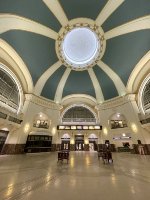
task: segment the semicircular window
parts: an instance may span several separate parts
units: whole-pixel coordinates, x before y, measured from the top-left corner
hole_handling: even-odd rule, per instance
[[[144,87],[142,93],[142,97],[143,107],[145,112],[150,112],[150,76]]]
[[[94,115],[88,108],[81,106],[76,106],[74,107],[73,107],[67,110],[63,116],[62,121],[63,123],[68,124],[68,123],[75,124],[86,124],[84,123],[88,124],[86,123],[94,124],[96,123],[96,119]]]
[[[5,107],[12,110],[12,111],[17,112],[19,107],[19,92],[18,87],[15,82],[13,78],[12,78],[10,74],[7,73],[7,72],[0,68],[0,105],[3,107]]]

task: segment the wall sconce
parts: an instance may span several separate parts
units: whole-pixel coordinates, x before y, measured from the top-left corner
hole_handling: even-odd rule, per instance
[[[27,133],[29,131],[30,125],[28,122],[24,127],[24,133]]]
[[[89,143],[88,139],[85,139],[85,144],[89,144]]]
[[[52,135],[55,135],[56,133],[56,127],[53,127],[52,130]]]
[[[134,123],[132,123],[131,126],[132,131],[135,133],[137,133],[138,129],[137,130],[137,125]]]
[[[74,144],[74,139],[71,139],[70,143],[73,144]]]
[[[104,130],[103,131],[104,135],[107,135],[108,133],[108,131],[106,127],[102,129]]]

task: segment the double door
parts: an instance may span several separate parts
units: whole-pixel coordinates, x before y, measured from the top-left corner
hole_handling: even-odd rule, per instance
[[[76,135],[75,138],[75,150],[78,151],[83,151],[84,149],[84,135]]]
[[[76,151],[83,151],[84,149],[84,141],[76,141],[75,148]]]
[[[6,140],[8,133],[8,131],[0,130],[0,154],[2,150]]]
[[[65,150],[69,151],[70,149],[70,140],[62,140],[61,146],[61,150]]]

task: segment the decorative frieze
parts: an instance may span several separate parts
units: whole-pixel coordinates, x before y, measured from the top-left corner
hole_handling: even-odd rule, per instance
[[[34,95],[35,94],[25,94],[25,99],[30,102],[31,102],[40,106],[47,107],[45,108],[56,110],[60,110],[60,106],[54,102],[43,97]]]
[[[114,109],[116,108],[114,107],[118,107],[123,105],[132,101],[135,101],[135,94],[130,94],[123,96],[114,98],[106,101],[104,103],[97,105],[97,107],[99,110]]]

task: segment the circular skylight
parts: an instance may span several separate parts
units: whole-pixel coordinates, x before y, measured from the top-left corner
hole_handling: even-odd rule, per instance
[[[71,31],[67,33],[62,44],[62,53],[64,58],[66,62],[76,68],[84,68],[84,67],[89,65],[95,61],[99,54],[100,44],[100,43],[97,36],[91,29],[83,27],[84,28],[75,28],[71,30]]]

